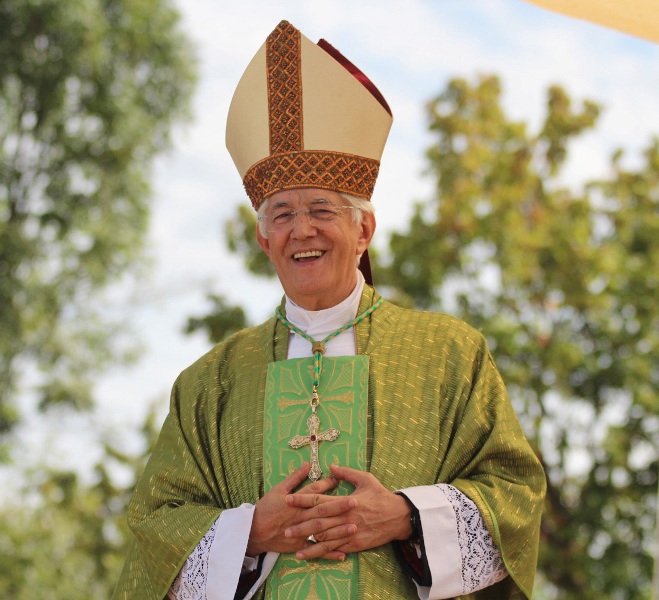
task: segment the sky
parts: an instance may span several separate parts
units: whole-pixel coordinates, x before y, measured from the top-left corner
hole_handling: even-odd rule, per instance
[[[200,77],[193,103],[193,122],[175,130],[173,150],[158,159],[154,168],[152,214],[147,250],[152,264],[151,272],[136,285],[115,286],[108,295],[107,311],[131,329],[131,340],[141,345],[141,359],[132,366],[112,369],[97,382],[98,408],[90,417],[56,415],[45,424],[30,420],[21,433],[21,451],[29,461],[59,465],[95,461],[100,455],[97,431],[109,431],[112,440],[131,447],[130,427],[140,423],[152,402],[165,415],[169,390],[179,372],[211,348],[204,335],[183,336],[182,331],[189,315],[203,315],[209,308],[207,293],[223,294],[229,302],[242,305],[253,324],[270,317],[282,294],[279,284],[246,275],[239,258],[227,252],[222,225],[247,198],[224,144],[225,122],[231,96],[246,65],[280,20],[287,19],[313,41],[324,37],[368,75],[384,95],[393,111],[394,121],[373,199],[379,224],[374,243],[382,248],[388,232],[403,226],[415,202],[430,197],[433,183],[424,176],[424,150],[429,144],[423,107],[455,76],[474,80],[480,74],[497,74],[503,82],[503,104],[510,118],[528,121],[535,132],[543,115],[547,86],[559,82],[574,100],[595,99],[605,108],[596,132],[585,135],[575,147],[564,179],[569,186],[607,173],[610,155],[617,146],[628,150],[628,161],[632,165],[653,134],[659,136],[659,113],[656,109],[659,90],[659,46],[612,30],[552,13],[518,0],[369,0],[361,1],[243,0],[234,3],[215,0],[177,0],[183,27],[196,46]]]

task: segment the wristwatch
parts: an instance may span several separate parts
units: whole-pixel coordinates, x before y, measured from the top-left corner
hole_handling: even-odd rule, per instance
[[[408,541],[412,542],[419,541],[422,537],[422,531],[420,515],[418,509],[403,495],[411,509],[410,520],[410,524],[412,528],[412,534],[408,540]]]
[[[397,491],[396,493],[404,498],[411,510],[410,517],[410,525],[412,530],[412,534],[407,540],[401,541],[394,545],[395,550],[400,559],[401,557],[404,569],[409,571],[417,583],[424,586],[430,585],[431,577],[428,564],[425,558],[425,552],[423,538],[423,533],[419,511],[409,498],[403,492]]]
[[[410,517],[410,523],[412,530],[412,535],[406,541],[410,543],[418,543],[422,538],[422,529],[420,515],[418,510],[405,494],[401,492],[395,492],[396,494],[401,496],[406,502],[411,510]]]

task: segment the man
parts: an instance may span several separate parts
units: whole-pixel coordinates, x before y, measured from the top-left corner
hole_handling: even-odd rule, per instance
[[[114,596],[121,599],[318,598],[447,598],[463,596],[490,598],[531,598],[545,481],[540,465],[525,440],[481,334],[450,316],[399,309],[383,300],[357,269],[358,260],[369,278],[367,251],[376,226],[370,201],[392,115],[382,95],[361,72],[324,41],[313,44],[291,25],[282,21],[250,63],[235,92],[227,123],[227,144],[259,217],[257,240],[274,265],[286,296],[275,316],[264,324],[238,332],[183,372],[174,386],[170,410],[153,455],[129,505],[129,521],[136,539]]]

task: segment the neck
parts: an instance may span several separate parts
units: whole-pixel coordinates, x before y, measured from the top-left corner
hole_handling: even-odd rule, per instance
[[[363,275],[356,268],[354,272],[333,289],[328,289],[323,292],[308,294],[293,293],[289,294],[285,289],[286,296],[299,307],[309,311],[318,311],[330,309],[340,304],[354,292],[355,288],[363,282]]]
[[[297,327],[315,339],[322,339],[328,334],[353,319],[357,314],[361,302],[364,282],[360,273],[357,284],[350,295],[337,305],[325,310],[313,311],[307,310],[293,302],[290,298],[286,297],[284,311],[286,318]],[[354,336],[349,331],[350,335],[347,334],[331,341],[328,346],[329,355],[354,354],[355,350]],[[289,358],[309,356],[311,349],[311,345],[301,337],[293,334],[289,348]]]
[[[316,311],[307,311],[292,303],[290,299],[286,299],[285,313],[280,306],[276,311],[277,319],[291,331],[288,348],[287,358],[303,358],[316,353],[312,346],[316,342],[321,342],[325,349],[320,351],[327,356],[352,356],[356,354],[358,349],[354,325],[362,321],[382,304],[382,297],[365,310],[361,303],[376,300],[371,292],[365,299],[363,285],[358,285],[354,293],[341,304],[326,310]]]
[[[360,271],[356,271],[356,283],[352,287],[349,293],[343,294],[340,300],[326,303],[320,302],[301,302],[296,298],[286,295],[286,311],[288,314],[291,310],[298,314],[304,313],[312,318],[320,316],[324,314],[328,315],[337,312],[341,312],[348,305],[355,304],[355,314],[358,307],[365,282],[364,277]]]

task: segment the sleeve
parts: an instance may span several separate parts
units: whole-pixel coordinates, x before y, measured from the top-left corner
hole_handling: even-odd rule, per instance
[[[479,336],[478,349],[470,369],[460,381],[459,401],[450,430],[450,443],[436,483],[447,483],[461,492],[474,503],[500,555],[509,577],[477,594],[479,598],[531,598],[537,562],[541,516],[546,486],[545,476],[540,461],[526,439],[508,396],[503,382],[483,338]]]
[[[134,540],[113,595],[113,600],[164,600],[175,578],[200,542],[225,509],[233,508],[224,475],[217,443],[212,443],[210,439],[219,413],[218,402],[210,399],[222,397],[216,379],[199,377],[197,372],[184,372],[173,386],[169,411],[152,454],[138,483],[128,506],[128,523],[134,535]],[[256,502],[257,498],[246,500]]]
[[[507,574],[499,553],[474,503],[452,486],[441,484],[434,486],[421,486],[400,490],[416,508],[420,514],[422,533],[421,551],[417,556],[406,553],[399,553],[403,558],[416,563],[425,562],[424,567],[411,568],[420,600],[438,600],[468,594],[489,586],[505,578]],[[428,572],[427,579],[415,574]]]
[[[245,555],[253,514],[254,505],[245,504],[235,509],[227,509],[211,527],[190,555],[174,581],[167,596],[168,600],[231,600],[235,598],[248,599],[252,597],[268,576],[278,555],[274,553],[267,553],[262,560],[249,558]],[[241,575],[254,573],[254,577],[250,579],[249,587],[240,590]]]
[[[174,581],[167,595],[167,600],[206,600],[206,595],[209,558],[216,531],[221,517],[211,527],[190,555]]]
[[[475,504],[461,492],[452,486],[440,483],[437,488],[451,504],[456,519],[458,542],[461,559],[461,570],[463,590],[462,594],[468,594],[488,587],[504,579],[508,574],[500,554]]]

